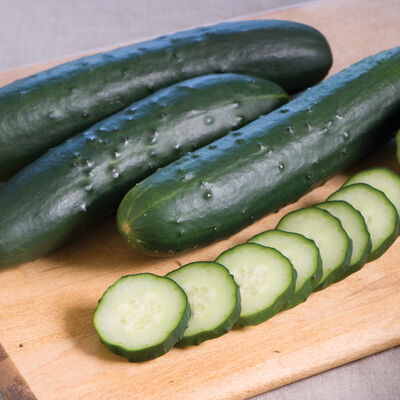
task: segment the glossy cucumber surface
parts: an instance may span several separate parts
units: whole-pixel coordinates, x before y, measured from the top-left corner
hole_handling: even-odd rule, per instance
[[[289,103],[216,141],[211,145],[198,150],[161,169],[134,187],[124,198],[118,212],[118,222],[125,239],[138,251],[153,255],[162,254],[166,255],[192,249],[231,235],[263,216],[295,200],[336,173],[345,169],[370,153],[392,137],[394,128],[400,124],[400,47],[378,53],[351,66],[310,89]],[[123,225],[130,228],[128,234],[121,229]]]
[[[272,20],[256,20],[224,23],[180,32],[107,52],[86,57],[70,62],[17,81],[0,89],[0,181],[6,179],[51,147],[82,131],[100,120],[126,107],[131,103],[145,97],[159,89],[193,77],[212,73],[233,72],[269,79],[284,87],[289,92],[297,92],[317,83],[325,76],[331,65],[332,58],[329,46],[322,34],[309,26],[295,22]]]
[[[286,102],[289,98],[279,86],[269,81],[237,74],[213,74],[191,79],[161,90],[133,104],[126,109],[106,119],[49,151],[33,163],[23,169],[0,188],[0,266],[15,264],[31,260],[53,251],[70,238],[82,231],[89,224],[102,218],[116,208],[124,195],[133,185],[153,172],[157,168],[177,159],[183,154],[204,145],[225,134],[238,125],[242,125]]]

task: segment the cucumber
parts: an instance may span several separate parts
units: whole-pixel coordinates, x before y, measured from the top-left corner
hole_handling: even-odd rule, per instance
[[[48,149],[60,143],[106,117],[159,89],[193,77],[212,73],[233,72],[269,79],[284,87],[289,92],[297,92],[318,82],[325,76],[332,63],[330,48],[324,37],[316,30],[306,25],[294,22],[270,20],[249,21],[224,23],[176,33],[145,42],[82,58],[17,81],[0,89],[0,181],[6,179]]]
[[[191,312],[191,317],[187,328],[179,345],[197,345],[206,340],[216,338],[230,331],[233,326],[240,316],[241,308],[240,293],[239,288],[234,279],[227,269],[223,266],[214,262],[193,262],[165,275],[177,282],[187,295],[189,301]]]
[[[208,143],[230,131],[234,126],[243,124],[287,101],[288,97],[280,87],[271,82],[236,74],[215,74],[194,78],[161,90],[135,103],[126,109],[104,120],[48,152],[16,175],[0,188],[0,266],[16,264],[34,259],[52,252],[91,223],[100,219],[115,209],[125,193],[136,183],[153,172],[157,168],[177,159],[182,154]]]
[[[319,249],[322,260],[322,276],[314,290],[321,290],[344,276],[350,261],[352,250],[352,242],[338,219],[325,210],[313,207],[309,207],[294,211],[289,213],[282,218],[277,225],[277,229],[301,234],[309,239],[313,240]]]
[[[400,177],[395,173],[389,169],[384,167],[377,167],[369,169],[357,173],[348,179],[343,186],[344,187],[357,183],[365,183],[383,192],[396,208],[396,210],[400,216]]]
[[[362,268],[367,261],[371,250],[372,244],[368,230],[365,221],[360,212],[348,203],[344,201],[328,201],[328,202],[317,204],[316,207],[326,210],[335,217],[338,218],[343,228],[346,232],[351,240],[352,244],[352,254],[346,273],[341,277],[342,279]]]
[[[124,198],[118,212],[118,224],[129,228],[129,232],[123,235],[135,250],[150,255],[166,255],[187,250],[210,243],[233,234],[263,216],[295,200],[334,174],[345,169],[374,150],[393,135],[392,129],[400,124],[400,46],[368,58],[331,77],[310,89],[289,103],[214,142],[212,147],[205,147],[159,170],[132,189]]]
[[[250,243],[256,243],[265,246],[274,248],[290,260],[297,274],[294,296],[289,298],[285,309],[291,308],[305,301],[313,290],[318,284],[322,276],[322,262],[319,250],[313,241],[308,239],[302,235],[295,233],[276,230],[270,230],[255,236],[248,241]]]
[[[247,243],[236,246],[222,253],[215,261],[225,266],[234,277],[240,288],[241,304],[241,313],[236,325],[240,326],[256,325],[261,323],[278,313],[293,295],[295,286],[296,276],[296,272],[289,260],[275,249],[252,243]]]
[[[372,245],[368,259],[370,261],[374,260],[384,253],[391,245],[395,240],[399,234],[399,217],[396,209],[392,203],[387,198],[384,193],[367,184],[361,183],[357,183],[352,185],[344,187],[331,195],[327,201],[338,200],[343,200],[350,204],[361,213],[366,223],[371,239]]]
[[[398,130],[396,136],[396,158],[399,165],[400,163],[400,130]]]
[[[130,362],[144,361],[156,358],[166,353],[182,338],[190,317],[190,307],[185,292],[172,279],[161,277],[148,273],[124,276],[106,290],[99,302],[94,314],[94,326],[102,342],[111,352],[126,357]]]

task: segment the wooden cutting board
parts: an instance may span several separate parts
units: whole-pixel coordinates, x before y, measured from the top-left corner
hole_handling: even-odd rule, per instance
[[[106,288],[123,274],[147,271],[161,275],[185,263],[196,260],[212,260],[223,250],[246,240],[256,233],[273,227],[282,216],[293,209],[310,205],[323,200],[339,186],[353,170],[337,176],[291,205],[263,219],[229,239],[203,249],[168,259],[151,259],[136,254],[127,247],[117,233],[113,219],[106,221],[51,256],[15,268],[3,269],[0,273],[0,344],[0,387],[12,399],[56,400],[61,399],[143,399],[192,399],[243,399],[391,347],[400,344],[400,239],[380,258],[345,280],[311,296],[307,302],[258,326],[234,331],[219,338],[188,349],[174,349],[161,358],[143,364],[130,364],[123,359],[108,352],[99,342],[92,325],[92,315],[98,299]],[[324,33],[331,44],[334,56],[332,74],[364,57],[400,44],[400,2],[396,0],[332,0],[313,3],[256,17],[294,20],[312,25]],[[386,165],[399,172],[392,143],[354,169],[377,165]],[[64,61],[60,60],[39,65],[1,73],[0,85]]]

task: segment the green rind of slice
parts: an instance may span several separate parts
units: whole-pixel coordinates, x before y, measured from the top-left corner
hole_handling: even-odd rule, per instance
[[[327,211],[335,217],[339,219],[343,228],[346,232],[352,241],[352,253],[349,265],[343,275],[339,280],[343,279],[362,268],[367,261],[371,250],[372,244],[368,230],[364,219],[361,213],[350,204],[344,201],[338,200],[318,204],[315,206]]]
[[[186,292],[192,312],[188,327],[179,343],[177,343],[178,346],[197,345],[204,341],[216,338],[229,332],[240,316],[241,308],[240,291],[238,286],[233,277],[224,266],[215,262],[200,261],[187,264],[178,269],[167,274],[168,277],[176,281],[183,289]]]
[[[286,231],[298,233],[303,235],[309,239],[314,241],[321,252],[323,274],[318,286],[314,287],[314,291],[323,289],[333,283],[343,275],[350,260],[352,249],[351,241],[338,219],[326,211],[315,207],[309,207],[294,211],[284,216],[279,222],[276,229]]]
[[[138,362],[153,359],[165,354],[182,338],[190,317],[190,306],[186,295],[176,282],[171,279],[148,273],[123,276],[106,290],[100,299],[94,314],[94,326],[102,343],[112,352],[126,358],[131,362]]]
[[[381,256],[393,243],[399,234],[400,227],[399,224],[399,217],[396,209],[383,192],[365,183],[359,183],[347,186],[340,189],[329,197],[327,201],[338,200],[342,200],[349,203],[362,214],[367,226],[371,238],[372,246],[368,259],[368,261],[374,260]]]
[[[322,261],[320,255],[319,250],[313,241],[297,233],[274,230],[270,230],[255,236],[248,241],[250,243],[256,243],[268,247],[273,247],[289,259],[297,273],[295,291],[292,297],[288,301],[284,308],[285,310],[292,308],[305,301],[313,290],[318,284],[322,276]]]
[[[266,247],[253,243],[249,243],[236,246],[224,252],[215,260],[226,267],[234,277],[240,288],[242,308],[240,317],[236,324],[237,326],[258,325],[278,313],[286,304],[288,300],[294,293],[296,277],[296,272],[289,260],[275,249]]]
[[[375,167],[365,170],[361,171],[357,173],[350,178],[344,183],[343,188],[357,183],[364,183],[369,185],[378,190],[382,191],[395,207],[400,216],[400,177],[396,173],[389,169],[385,167]]]

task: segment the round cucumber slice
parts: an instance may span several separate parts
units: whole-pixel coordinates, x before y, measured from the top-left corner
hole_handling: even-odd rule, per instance
[[[362,268],[368,259],[372,244],[368,230],[364,219],[360,212],[348,203],[344,201],[331,201],[315,205],[317,207],[326,210],[335,217],[339,219],[343,228],[351,239],[352,243],[352,253],[350,262],[345,273],[342,277],[342,279]]]
[[[370,261],[376,259],[386,251],[395,240],[399,233],[399,218],[396,209],[383,192],[380,191],[367,184],[359,183],[344,187],[331,195],[327,201],[338,200],[343,200],[350,204],[361,213],[365,221],[371,238],[372,246],[368,260]]]
[[[190,307],[185,293],[174,280],[165,277],[161,277],[148,273],[123,276],[105,291],[99,302],[94,314],[94,326],[102,342],[112,352],[125,357],[131,362],[144,361],[158,357],[166,353],[182,338],[190,317]]]
[[[319,290],[324,288],[334,282],[342,276],[350,260],[352,247],[351,241],[341,225],[339,220],[326,211],[315,207],[310,207],[291,212],[282,218],[278,224],[276,229],[280,230],[298,233],[303,235],[309,239],[313,240],[319,249],[322,261],[322,267],[323,273],[318,285],[314,290]]]
[[[288,302],[284,308],[289,309],[305,301],[314,288],[317,286],[322,276],[322,261],[320,255],[319,250],[313,241],[308,239],[302,235],[296,233],[274,230],[270,230],[255,236],[248,241],[250,243],[256,243],[265,246],[274,248],[289,259],[297,273],[295,291],[292,297],[288,299]]]
[[[356,183],[363,183],[368,184],[374,188],[379,190],[383,192],[396,208],[399,215],[400,215],[400,177],[390,169],[383,167],[377,167],[359,172],[354,175],[346,181],[343,187],[346,187]]]
[[[237,322],[237,326],[255,325],[259,324],[268,319],[280,311],[294,292],[296,277],[296,272],[289,260],[276,250],[253,243],[239,245],[222,253],[215,261],[222,264],[230,271],[240,288],[241,302],[242,308],[239,320]]]
[[[232,327],[239,318],[241,310],[240,293],[239,288],[233,277],[225,267],[214,262],[193,262],[169,273],[167,276],[177,282],[180,287],[184,290],[188,298],[192,314],[188,326],[179,344],[184,345],[197,345],[204,341],[218,337],[230,331]]]

